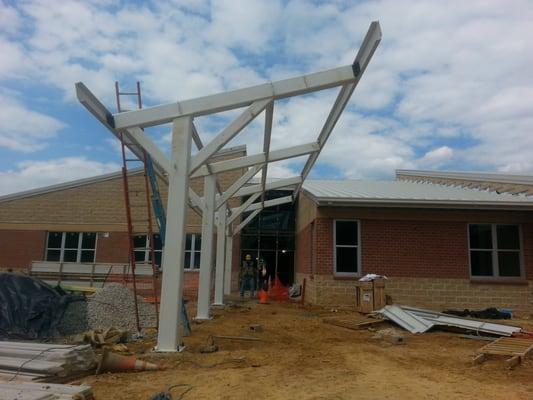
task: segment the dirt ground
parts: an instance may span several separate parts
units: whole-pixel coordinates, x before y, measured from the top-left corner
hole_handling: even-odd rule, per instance
[[[314,399],[529,399],[533,399],[533,360],[528,360],[513,370],[504,369],[503,358],[495,358],[474,367],[471,361],[476,350],[488,342],[461,338],[458,334],[436,331],[414,336],[402,330],[406,344],[394,345],[386,341],[371,338],[376,333],[368,330],[356,331],[323,323],[322,318],[332,316],[359,316],[355,312],[313,308],[301,308],[294,304],[276,304],[262,305],[247,301],[237,306],[214,311],[214,319],[193,326],[193,334],[185,339],[186,351],[176,354],[156,354],[149,352],[155,343],[154,339],[129,346],[142,358],[159,362],[167,366],[164,371],[129,373],[109,373],[84,379],[92,386],[97,400],[146,400],[174,384],[190,384],[192,388],[182,399]],[[250,336],[259,337],[262,341],[249,342],[215,339],[219,352],[207,354],[198,352],[210,334]],[[512,322],[533,331],[532,321],[522,320]],[[261,324],[265,331],[256,333],[250,330],[251,324]],[[176,388],[172,392],[176,399],[186,388]],[[386,323],[376,329],[393,327]]]

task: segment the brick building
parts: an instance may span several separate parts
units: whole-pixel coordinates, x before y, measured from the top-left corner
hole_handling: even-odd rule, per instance
[[[323,304],[353,304],[353,281],[366,273],[375,273],[387,276],[387,294],[391,295],[395,302],[439,309],[450,307],[466,308],[496,306],[531,312],[533,307],[533,197],[441,184],[398,181],[384,182],[342,181],[307,181],[298,203],[296,231],[296,280],[306,279],[306,295],[309,302]]]
[[[493,306],[531,312],[533,305],[533,197],[527,195],[533,187],[533,178],[493,174],[461,176],[452,173],[436,176],[418,171],[398,171],[396,181],[306,181],[295,205],[287,204],[264,210],[234,239],[233,270],[238,269],[240,259],[247,253],[264,258],[271,267],[275,265],[281,279],[286,284],[306,281],[306,301],[317,304],[338,305],[354,304],[354,282],[367,272],[387,275],[387,292],[395,302],[438,309],[449,307],[468,308]],[[28,269],[34,261],[70,262],[73,266],[86,263],[128,263],[128,246],[121,173],[115,173],[6,196],[0,198],[0,269]],[[200,253],[201,218],[189,209],[185,266],[185,294],[195,299]],[[219,175],[222,190],[230,186],[243,172],[239,170]],[[246,155],[245,147],[238,147],[219,153],[218,160]],[[132,185],[142,185],[142,173],[134,172],[131,177]],[[204,182],[194,179],[191,186],[202,196]],[[283,196],[283,191],[267,193],[267,198]],[[166,205],[166,186],[161,184],[163,201]],[[233,199],[230,206],[236,207],[243,199]],[[139,259],[148,258],[147,254],[139,250]],[[233,291],[237,286],[236,272],[233,276]],[[491,184],[479,182],[483,178]]]
[[[71,267],[80,264],[128,264],[128,239],[122,172],[117,172],[0,197],[0,271],[9,269],[23,271],[28,271],[34,261],[70,263]],[[189,207],[187,217],[187,264],[185,270],[185,294],[194,298],[197,287],[200,249],[201,217]],[[138,188],[138,196],[145,196],[143,170],[132,170],[129,175],[129,184],[131,192]],[[219,152],[211,161],[216,161],[245,156],[247,151],[244,145]],[[219,174],[218,180],[223,191],[242,175],[242,169]],[[191,186],[201,197],[203,194],[203,178],[191,179]],[[146,207],[132,208],[134,220],[146,219]],[[138,250],[135,255],[138,261],[149,260],[149,250]],[[164,206],[166,206],[167,192],[167,185],[160,181],[159,185]],[[146,236],[138,236],[135,241],[135,247],[145,248]],[[156,237],[156,261],[160,258],[161,246]],[[240,199],[230,199],[230,206],[235,207],[240,204]],[[234,251],[236,262],[238,266],[238,252]],[[233,242],[238,247],[238,239]]]

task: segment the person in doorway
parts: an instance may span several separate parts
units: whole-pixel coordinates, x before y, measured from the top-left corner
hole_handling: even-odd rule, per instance
[[[246,254],[245,258],[242,264],[239,277],[240,279],[240,295],[243,299],[245,290],[250,290],[250,296],[251,298],[255,297],[256,284],[257,280],[257,271],[255,267],[254,263],[250,254]]]
[[[263,290],[268,291],[268,278],[267,265],[264,259],[260,258],[258,261],[257,276],[257,289],[258,291]]]

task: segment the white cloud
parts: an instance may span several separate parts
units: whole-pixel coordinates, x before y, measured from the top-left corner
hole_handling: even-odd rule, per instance
[[[13,93],[4,93],[0,92],[0,148],[5,148],[16,151],[26,153],[35,151],[43,148],[47,145],[45,140],[56,136],[57,132],[65,127],[64,123],[54,118],[38,112],[29,109],[15,99]]]
[[[43,161],[25,161],[18,163],[16,169],[0,172],[0,195],[59,183],[93,176],[119,170],[119,165],[114,163],[103,163],[96,161],[90,160],[84,157],[67,157],[65,158],[55,159]]]
[[[455,3],[418,0],[344,1],[318,2],[309,0],[269,1],[237,1],[177,0],[117,5],[112,2],[64,0],[52,8],[47,0],[28,0],[12,7],[3,5],[0,20],[9,22],[0,38],[0,47],[5,57],[0,57],[0,78],[21,81],[30,86],[36,81],[61,89],[67,101],[74,102],[73,82],[81,80],[109,105],[114,104],[113,81],[120,80],[124,89],[141,79],[146,105],[200,96],[262,82],[265,78],[278,79],[351,62],[371,20],[380,19],[384,39],[319,159],[319,165],[327,166],[347,177],[392,177],[394,168],[472,168],[507,171],[533,172],[530,152],[532,141],[533,77],[530,72],[533,61],[532,35],[533,5],[525,0],[477,0]],[[315,139],[335,97],[334,92],[276,103],[272,148],[304,143]],[[250,152],[261,151],[262,118],[230,144],[247,143]],[[216,121],[199,122],[203,138],[211,138],[221,124]],[[20,135],[2,136],[4,146],[12,149],[26,147]],[[286,161],[280,174],[290,173],[297,164]],[[42,140],[61,128],[55,127],[44,133]],[[31,141],[39,147],[43,140]]]
[[[438,168],[444,164],[449,163],[454,155],[453,149],[447,146],[443,146],[427,152],[424,155],[418,162],[421,167],[428,168]]]

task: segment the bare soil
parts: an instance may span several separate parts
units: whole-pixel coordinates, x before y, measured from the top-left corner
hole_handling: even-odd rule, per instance
[[[350,311],[333,312],[327,309],[302,308],[294,304],[277,304],[261,305],[251,301],[238,306],[215,311],[213,320],[193,325],[193,334],[185,339],[186,351],[175,354],[157,354],[150,351],[155,343],[155,339],[129,345],[130,350],[143,359],[159,362],[168,367],[163,371],[128,373],[109,373],[85,379],[93,388],[97,400],[147,400],[174,384],[192,384],[192,389],[182,399],[300,399],[304,400],[339,399],[533,399],[533,360],[529,359],[513,370],[504,369],[504,358],[495,357],[480,365],[473,366],[471,362],[476,350],[485,345],[485,341],[465,339],[454,333],[436,331],[414,336],[403,330],[405,345],[395,345],[383,340],[371,339],[375,332],[368,330],[356,331],[323,323],[324,317],[359,315]],[[263,339],[257,342],[214,339],[220,351],[208,354],[199,353],[210,335],[254,336]],[[533,324],[527,320],[509,322],[531,330]],[[251,324],[261,324],[265,331],[256,333],[249,329]],[[177,398],[184,388],[174,388],[171,393]],[[393,326],[386,323],[374,329],[389,328]]]

